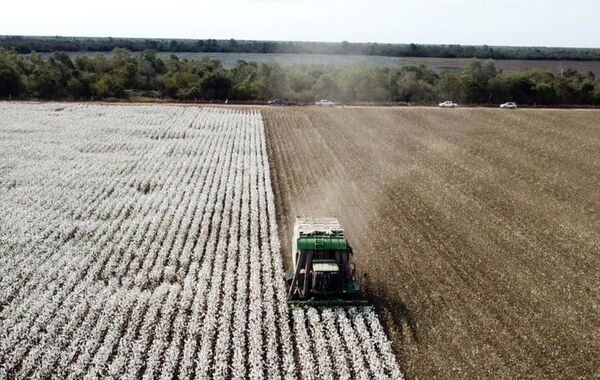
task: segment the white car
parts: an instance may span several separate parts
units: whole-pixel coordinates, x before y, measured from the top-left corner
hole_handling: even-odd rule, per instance
[[[446,102],[439,103],[439,107],[444,108],[455,108],[459,105],[458,104],[451,101],[444,101]]]
[[[507,102],[505,103],[500,105],[500,108],[512,109],[516,109],[517,108],[517,104],[514,102]]]
[[[326,99],[321,99],[321,100],[315,103],[315,105],[320,106],[328,107],[330,106],[334,106],[335,104],[334,102]]]

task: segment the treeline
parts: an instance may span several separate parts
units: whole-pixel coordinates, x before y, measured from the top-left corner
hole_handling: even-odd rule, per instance
[[[122,49],[115,49],[110,57],[100,54],[93,56],[79,56],[73,60],[64,52],[53,53],[46,59],[37,53],[26,55],[0,49],[0,98],[23,99],[54,99],[97,100],[111,98],[158,98],[188,101],[221,101],[226,99],[240,101],[262,101],[275,98],[283,98],[293,102],[310,102],[324,97],[343,103],[364,102],[399,102],[428,104],[447,99],[471,104],[489,104],[511,101],[532,105],[600,105],[600,82],[592,72],[584,73],[568,70],[559,75],[541,70],[514,72],[498,70],[492,60],[474,60],[462,71],[449,71],[437,72],[424,66],[405,66],[385,67],[363,64],[348,66],[316,65],[295,65],[283,67],[274,62],[260,63],[240,61],[230,69],[224,68],[218,60],[205,58],[201,60],[183,60],[174,55],[164,59],[151,50],[135,53]]]
[[[68,37],[0,36],[0,47],[16,50],[20,53],[65,51],[66,52],[96,51],[103,52],[111,51],[115,48],[124,48],[132,51],[139,52],[150,49],[160,52],[223,52],[268,53],[340,54],[377,55],[397,57],[423,57],[501,59],[552,60],[600,60],[600,49],[537,47],[525,47],[449,45],[401,44],[351,43],[344,41],[339,43],[315,42],[265,41],[198,39],[171,39],[92,37]]]

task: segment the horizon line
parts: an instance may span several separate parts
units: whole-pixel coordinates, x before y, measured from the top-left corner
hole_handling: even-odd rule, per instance
[[[295,40],[265,40],[251,39],[229,38],[193,38],[171,37],[137,37],[115,36],[108,35],[106,36],[86,36],[64,35],[38,35],[16,34],[0,34],[0,38],[9,37],[44,38],[69,38],[92,39],[107,39],[111,38],[116,39],[149,40],[171,40],[194,41],[206,40],[227,41],[233,40],[244,42],[300,43],[331,44],[340,44],[345,42],[356,45],[367,45],[371,44],[386,45],[401,45],[434,46],[451,46],[474,47],[482,47],[486,46],[492,48],[534,48],[557,49],[596,50],[600,50],[600,47],[584,47],[562,46],[532,45],[501,45],[479,44],[443,43],[424,43],[402,42],[380,42],[376,41],[364,42],[355,42],[346,40],[338,41]]]

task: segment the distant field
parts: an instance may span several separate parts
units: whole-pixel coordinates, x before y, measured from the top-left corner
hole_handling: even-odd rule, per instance
[[[164,53],[159,56],[167,57],[174,54],[181,58],[194,59],[199,59],[207,57],[218,59],[228,68],[234,66],[238,60],[254,61],[259,62],[275,61],[282,65],[303,64],[320,64],[349,65],[362,62],[384,66],[397,65],[423,64],[437,70],[458,70],[463,68],[472,60],[464,58],[433,58],[399,57],[353,55],[296,54],[258,53]],[[591,71],[600,75],[600,61],[558,61],[506,60],[495,60],[497,68],[508,70],[521,70],[537,68],[549,70],[555,73],[559,73],[566,69],[574,69],[581,72]],[[89,55],[102,54],[110,56],[111,52],[75,52],[67,54],[73,57],[81,55]]]
[[[517,71],[531,69],[545,69],[557,74],[566,69],[574,69],[580,72],[585,73],[591,71],[596,74],[600,74],[600,61],[564,61],[542,60],[495,60],[496,67],[505,70],[513,70]],[[405,59],[412,64],[422,64],[436,68],[460,69],[466,66],[472,60],[465,58],[425,58],[411,57]]]
[[[268,147],[282,242],[289,242],[294,215],[330,215],[338,217],[345,228],[358,260],[358,270],[369,273],[371,295],[385,319],[407,378],[426,379],[597,378],[600,374],[600,255],[600,112],[593,110],[521,110],[509,113],[494,109],[373,108],[320,108],[265,109]]]

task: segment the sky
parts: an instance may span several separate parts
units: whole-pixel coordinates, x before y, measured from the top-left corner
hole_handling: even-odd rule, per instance
[[[385,43],[411,43],[531,46],[600,47],[600,0],[454,0],[426,0],[422,1],[388,0],[205,0],[187,1],[179,0],[159,1],[105,0],[92,2],[68,0],[39,1],[7,0],[1,5],[0,22],[0,35],[26,35],[128,37],[274,40],[376,42]]]

